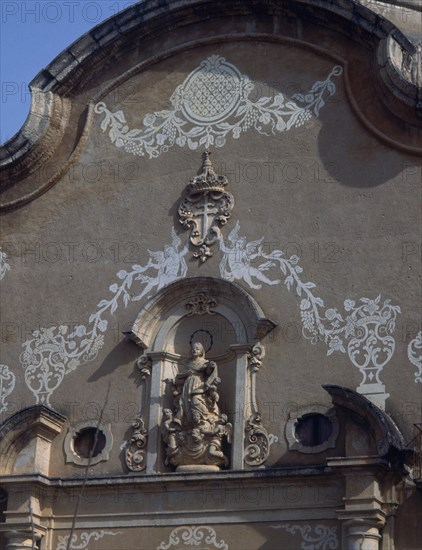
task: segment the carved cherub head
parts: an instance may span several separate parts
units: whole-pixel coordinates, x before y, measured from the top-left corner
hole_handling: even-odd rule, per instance
[[[172,419],[173,416],[173,412],[171,411],[172,410],[167,408],[163,410],[163,416],[165,420]]]
[[[192,421],[194,425],[198,425],[201,421],[201,414],[197,411],[193,411],[192,414]]]

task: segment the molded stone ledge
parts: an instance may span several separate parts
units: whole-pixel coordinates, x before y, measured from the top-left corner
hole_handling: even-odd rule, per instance
[[[68,75],[70,75],[79,64],[75,58],[69,50],[65,50],[50,63],[48,67],[49,72],[57,81],[61,82],[65,80]]]
[[[41,474],[17,475],[2,475],[2,482],[5,487],[20,483],[35,483],[49,487],[76,488],[82,485],[96,487],[101,486],[105,487],[109,486],[112,490],[115,485],[129,486],[146,484],[150,486],[156,485],[158,489],[162,489],[163,484],[178,484],[195,483],[207,481],[227,483],[231,480],[236,481],[242,480],[271,479],[288,479],[299,477],[320,477],[333,476],[333,469],[325,464],[320,465],[258,469],[238,470],[221,470],[217,472],[209,473],[190,472],[192,473],[178,472],[151,474],[141,473],[133,473],[129,476],[126,474],[118,475],[90,476],[86,478],[64,477],[57,478]]]
[[[75,59],[80,63],[81,63],[88,58],[98,50],[100,49],[100,46],[89,33],[86,33],[78,40],[69,46],[68,50]]]

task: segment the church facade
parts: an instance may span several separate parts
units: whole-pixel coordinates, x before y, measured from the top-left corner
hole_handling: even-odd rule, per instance
[[[417,550],[421,536],[422,376],[420,199],[422,135],[421,9],[411,2],[234,0],[144,0],[114,16],[74,42],[33,80],[31,114],[20,132],[0,148],[2,230],[0,260],[2,327],[0,378],[0,546],[5,549],[72,550],[181,550],[186,548],[236,550],[314,549]]]

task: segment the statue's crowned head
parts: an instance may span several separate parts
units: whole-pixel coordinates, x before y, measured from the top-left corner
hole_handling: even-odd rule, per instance
[[[199,342],[194,342],[191,347],[191,354],[193,358],[200,357],[204,357],[205,355],[205,351],[203,345]]]

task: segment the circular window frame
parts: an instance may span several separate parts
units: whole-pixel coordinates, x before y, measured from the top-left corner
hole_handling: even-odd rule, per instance
[[[113,444],[113,438],[110,424],[97,423],[90,421],[85,421],[79,423],[73,427],[70,427],[64,441],[64,449],[67,463],[73,463],[79,466],[92,466],[109,459],[109,455]],[[102,451],[95,456],[91,457],[82,457],[76,452],[74,443],[78,434],[87,429],[94,429],[102,432],[105,438],[105,445]]]
[[[297,408],[295,411],[290,412],[289,418],[285,428],[285,434],[288,444],[288,449],[306,454],[316,454],[324,451],[330,448],[335,448],[337,439],[339,434],[339,424],[336,413],[335,407],[318,404]],[[330,421],[332,428],[331,434],[327,439],[327,440],[316,446],[309,446],[305,445],[297,438],[296,429],[299,423],[303,418],[313,414],[318,414],[325,417]]]

